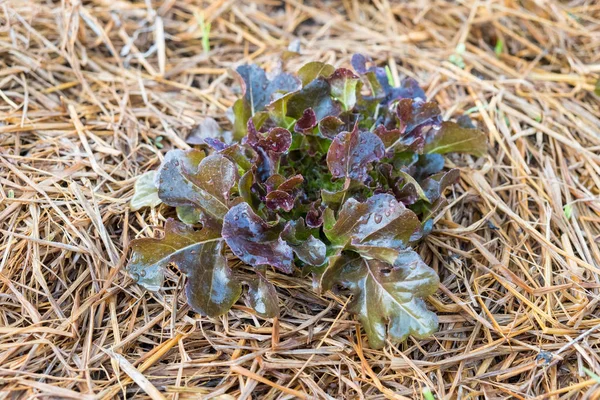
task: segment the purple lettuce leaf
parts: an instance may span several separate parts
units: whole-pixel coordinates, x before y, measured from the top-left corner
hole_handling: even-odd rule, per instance
[[[280,209],[288,212],[293,209],[295,200],[295,196],[285,191],[279,190],[275,190],[268,193],[265,197],[265,204],[269,209],[274,210]]]
[[[412,132],[408,133],[404,133],[399,129],[387,129],[384,125],[380,125],[372,131],[382,140],[387,151],[393,150],[393,152],[401,152],[405,151],[418,152],[422,150],[424,142],[422,135]]]
[[[275,154],[279,154],[287,152],[290,147],[292,140],[292,135],[287,129],[276,127],[271,129],[267,132],[258,132],[254,125],[253,120],[248,120],[248,134],[246,138],[246,143],[256,150],[260,148],[268,153]]]
[[[315,112],[311,108],[307,108],[303,113],[303,115],[296,122],[294,127],[294,131],[299,133],[306,134],[311,133],[317,124],[317,120]]]
[[[241,203],[230,209],[223,221],[222,235],[232,251],[240,260],[252,266],[269,265],[278,269],[285,273],[291,273],[293,269],[293,250],[281,237],[282,226],[266,222],[255,213],[247,203]]]
[[[404,171],[400,170],[398,174],[402,180],[404,186],[399,190],[404,193],[411,193],[411,195],[416,196],[415,200],[408,204],[411,204],[418,200],[422,200],[428,202],[434,201],[435,199],[431,200],[425,191],[422,187],[413,176]]]
[[[264,184],[267,193],[265,197],[265,204],[269,209],[274,210],[282,209],[287,212],[291,211],[297,198],[300,194],[301,190],[300,189],[304,179],[301,175],[296,175],[286,179],[282,175],[274,174],[267,179]]]
[[[441,112],[436,102],[424,102],[419,100],[407,99],[403,99],[398,102],[397,111],[397,115],[401,125],[402,132],[411,132],[417,128],[428,126],[439,126],[441,122]]]
[[[420,155],[415,163],[409,166],[408,173],[414,177],[417,181],[421,181],[428,177],[441,171],[444,167],[445,161],[443,156],[439,154],[433,153],[428,154],[424,154]]]
[[[278,127],[271,128],[268,132],[258,132],[255,127],[253,121],[249,119],[248,124],[248,134],[245,139],[245,143],[255,150],[258,155],[258,159],[256,163],[258,176],[261,180],[265,180],[269,177],[277,172],[282,154],[286,153],[289,149],[292,143],[292,134],[286,129]]]
[[[306,225],[310,228],[316,229],[321,227],[323,223],[323,214],[324,206],[320,204],[320,200],[318,200],[311,203],[309,209],[306,214]]]
[[[338,134],[332,142],[327,155],[327,164],[331,173],[334,178],[341,178],[345,177],[359,181],[364,182],[368,176],[368,168],[371,162],[380,160],[384,155],[384,146],[380,138],[371,132],[359,130],[356,124],[351,132],[345,132]]]

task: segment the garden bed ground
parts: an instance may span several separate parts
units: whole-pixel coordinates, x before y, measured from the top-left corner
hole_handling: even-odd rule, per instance
[[[582,398],[598,398],[600,391],[591,370],[600,375],[600,296],[600,100],[592,93],[600,72],[600,6],[594,2],[426,1],[415,3],[340,1],[204,1],[204,8],[191,1],[137,1],[34,2],[9,0],[0,3],[0,320],[0,398],[200,398],[420,398],[427,387],[439,398]],[[365,346],[359,326],[346,310],[347,296],[329,293],[319,299],[307,279],[275,274],[282,314],[278,321],[259,319],[240,303],[227,315],[216,320],[198,317],[186,306],[182,278],[172,269],[165,290],[152,294],[135,285],[124,271],[130,239],[154,235],[165,219],[160,209],[130,212],[128,206],[136,176],[157,166],[169,148],[186,148],[185,137],[207,115],[226,123],[225,112],[237,95],[227,69],[247,60],[273,71],[283,57],[285,70],[293,71],[310,59],[346,66],[352,53],[363,52],[389,68],[395,78],[414,76],[450,117],[468,113],[489,135],[490,153],[487,157],[453,156],[448,163],[462,168],[461,180],[448,195],[452,207],[440,216],[434,231],[418,248],[425,261],[439,272],[442,284],[427,303],[440,314],[440,330],[433,337],[375,351]],[[202,36],[210,21],[210,52],[204,53]]]

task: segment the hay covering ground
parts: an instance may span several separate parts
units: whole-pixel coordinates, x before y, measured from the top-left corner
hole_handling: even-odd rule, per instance
[[[420,398],[427,387],[440,399],[598,398],[600,394],[593,372],[600,375],[600,296],[600,100],[592,93],[600,72],[600,5],[593,1],[427,1],[399,3],[386,0],[362,1],[183,1],[8,1],[0,3],[0,398],[267,398]],[[136,176],[158,166],[168,148],[186,148],[184,137],[207,115],[226,123],[225,112],[235,98],[235,88],[226,71],[242,62],[254,62],[272,71],[282,56],[289,72],[312,59],[346,66],[353,52],[363,52],[389,67],[394,77],[414,76],[451,117],[468,112],[489,135],[490,155],[481,159],[455,155],[447,163],[462,168],[461,182],[452,190],[450,207],[439,218],[435,232],[418,247],[424,259],[440,273],[442,284],[428,304],[440,314],[441,328],[433,337],[373,351],[364,345],[360,327],[345,310],[348,298],[342,294],[317,297],[305,279],[274,274],[283,315],[278,321],[258,319],[241,303],[221,319],[200,318],[186,307],[181,277],[172,269],[164,291],[149,294],[133,283],[124,271],[130,239],[158,234],[164,221],[163,208],[132,213],[127,209]],[[209,54],[202,51],[202,22],[211,24]],[[285,52],[290,42],[299,45],[299,54]]]

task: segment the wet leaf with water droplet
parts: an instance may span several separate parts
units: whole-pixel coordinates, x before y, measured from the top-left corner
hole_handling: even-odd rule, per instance
[[[371,132],[359,130],[356,124],[352,132],[343,132],[337,135],[333,141],[327,154],[327,164],[331,172],[333,177],[338,178],[347,177],[362,182],[366,181],[369,164],[380,159],[384,156],[384,146],[380,138]]]
[[[242,89],[242,97],[234,103],[233,109],[235,117],[234,128],[234,136],[238,140],[245,136],[248,120],[256,113],[264,110],[266,105],[270,103],[274,94],[279,91],[286,92],[292,92],[300,89],[301,83],[299,79],[291,74],[283,73],[277,75],[271,79],[268,78],[264,70],[253,64],[251,65],[241,65],[236,69],[235,73]]]
[[[340,133],[342,132],[345,125],[343,121],[339,118],[334,116],[328,116],[320,120],[318,124],[319,130],[322,136],[332,139],[336,137]]]
[[[170,263],[174,263],[180,267],[184,264],[199,267],[195,255],[207,244],[219,240],[220,235],[218,229],[208,225],[201,230],[197,231],[185,224],[172,219],[168,219],[165,228],[164,237],[160,239],[151,238],[137,239],[131,242],[132,256],[127,268],[129,273],[138,277],[138,283],[149,290],[155,291],[160,289],[162,285],[165,267]]]
[[[260,148],[268,153],[277,154],[285,153],[289,149],[292,142],[292,135],[287,129],[276,127],[271,129],[267,132],[258,132],[256,129],[252,120],[248,121],[248,135],[246,138],[246,142],[255,149]]]
[[[316,116],[314,112],[311,108],[307,108],[304,112],[302,116],[296,123],[294,127],[294,131],[300,133],[306,134],[310,134],[314,128],[317,124]]]
[[[331,86],[331,95],[339,101],[341,102],[344,110],[351,110],[356,103],[356,96],[357,84],[359,81],[359,76],[350,70],[345,68],[337,68],[334,72],[328,79],[328,81]]]
[[[269,209],[276,210],[281,209],[288,212],[291,211],[297,198],[301,192],[301,186],[304,181],[302,175],[296,175],[286,179],[282,176],[278,174],[274,174],[267,179],[264,184],[267,193],[265,197],[265,204]]]
[[[428,102],[418,101],[411,99],[403,99],[399,101],[397,108],[397,115],[404,133],[409,133],[419,127],[438,125],[441,123],[441,112],[436,102]]]
[[[354,253],[346,254],[331,258],[330,264],[321,279],[322,290],[329,290],[335,285],[341,285],[351,290],[353,297],[348,307],[350,311],[356,313],[368,337],[370,347],[381,348],[385,345],[386,338],[394,343],[403,341],[410,335],[420,338],[426,337],[437,329],[438,321],[435,314],[427,309],[422,298],[432,294],[436,291],[439,281],[436,273],[422,261],[416,252],[408,250],[399,254],[396,260],[391,264],[379,260],[363,258]]]
[[[320,77],[315,79],[299,91],[293,94],[287,102],[287,115],[296,119],[299,119],[307,108],[311,108],[314,112],[318,121],[327,116],[336,116],[340,114],[342,110],[339,104],[332,99],[331,94],[331,88],[328,82],[324,78]]]
[[[312,266],[319,266],[325,263],[326,259],[326,246],[322,241],[314,237],[312,230],[306,226],[303,217],[295,221],[289,221],[286,226],[282,234],[282,237],[292,248],[297,257],[303,262]]]
[[[221,220],[228,210],[229,192],[237,181],[237,168],[232,162],[222,155],[214,154],[203,159],[197,164],[193,158],[197,156],[194,150],[187,152],[175,149],[167,154],[158,172],[159,182],[158,194],[162,201],[171,206],[189,206],[196,207],[202,210],[207,218]]]
[[[266,318],[273,318],[279,316],[279,306],[277,293],[274,286],[264,277],[259,273],[256,277],[248,280],[247,282],[248,288],[246,297],[248,305],[260,316]]]
[[[279,190],[275,190],[268,193],[265,197],[265,203],[267,207],[273,210],[281,209],[289,212],[294,206],[295,197],[289,193],[285,191]]]
[[[347,250],[352,250],[369,257],[380,259],[392,263],[399,253],[407,247],[411,236],[419,226],[419,221],[415,213],[406,208],[391,195],[387,194],[378,194],[361,203],[351,197],[343,205],[333,226],[324,228],[324,232],[333,246]]]
[[[222,235],[234,254],[244,262],[252,266],[269,265],[289,274],[293,267],[293,250],[280,236],[283,226],[266,222],[257,215],[247,203],[242,203],[231,208],[225,217],[223,222]]]

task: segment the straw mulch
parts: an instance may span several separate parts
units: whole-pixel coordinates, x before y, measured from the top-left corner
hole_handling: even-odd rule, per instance
[[[599,398],[600,308],[600,100],[592,93],[600,72],[600,5],[593,1],[424,1],[400,4],[390,1],[235,1],[83,1],[8,1],[0,3],[0,398],[217,398],[221,399],[344,398],[421,398],[426,387],[439,399]],[[342,293],[317,297],[305,279],[275,274],[282,314],[278,321],[258,319],[240,302],[227,316],[214,320],[197,316],[186,306],[182,278],[173,268],[163,291],[151,294],[134,284],[124,271],[131,239],[158,234],[164,221],[163,208],[130,212],[128,206],[136,176],[158,166],[168,148],[186,148],[185,137],[207,115],[226,124],[225,112],[236,96],[236,88],[226,70],[242,62],[254,62],[272,71],[284,57],[284,69],[293,71],[310,59],[346,66],[352,53],[362,52],[389,66],[395,78],[414,76],[451,117],[467,113],[489,134],[490,154],[482,159],[453,155],[447,163],[462,168],[462,178],[449,195],[451,203],[419,250],[426,261],[439,272],[443,284],[427,303],[440,314],[440,330],[432,337],[374,351],[367,347],[359,326],[345,308],[348,298]],[[203,52],[203,24],[210,23],[210,52]]]

